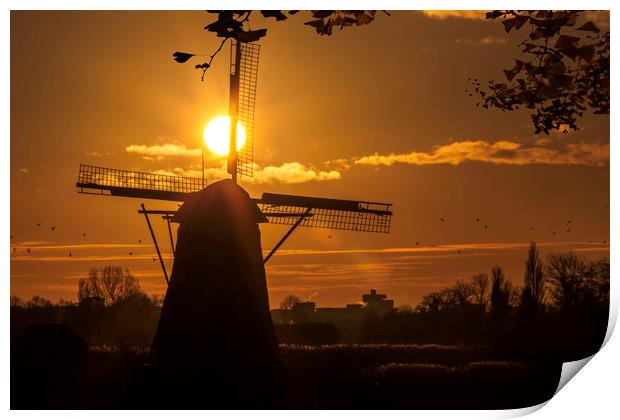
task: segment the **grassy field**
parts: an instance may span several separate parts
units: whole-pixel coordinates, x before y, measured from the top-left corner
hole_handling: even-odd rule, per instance
[[[280,345],[281,368],[275,379],[263,381],[259,378],[252,383],[237,381],[233,367],[227,377],[207,376],[198,378],[195,383],[173,383],[155,372],[146,349],[138,348],[123,351],[110,348],[91,348],[79,362],[70,367],[57,363],[53,366],[24,369],[12,367],[11,408],[257,408],[356,409],[485,408],[515,408],[533,405],[547,400],[552,396],[559,379],[561,364],[557,362],[515,360],[494,358],[488,349],[459,346],[427,345],[352,345],[306,346]]]

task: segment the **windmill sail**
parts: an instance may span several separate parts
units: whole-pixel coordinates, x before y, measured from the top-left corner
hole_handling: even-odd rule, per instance
[[[260,48],[260,44],[233,41],[231,49],[230,88],[231,148],[229,155],[229,171],[235,179],[235,174],[249,177],[253,176],[254,122],[255,102]],[[245,141],[242,148],[236,152],[237,126],[237,121],[241,123],[245,132]]]
[[[392,215],[391,204],[312,197],[298,196],[268,193],[264,193],[257,202],[270,223],[293,225],[302,219],[298,226],[326,228],[364,232],[389,233]]]
[[[185,201],[188,194],[202,189],[202,179],[148,173],[115,169],[80,164],[77,182],[78,192],[88,194],[107,195],[177,201]]]
[[[392,204],[371,202],[267,193],[263,193],[260,199],[254,199],[270,223],[314,227],[364,232],[389,233],[392,214]],[[189,195],[202,189],[202,179],[139,172],[107,168],[81,164],[76,185],[80,193],[118,196],[175,201],[185,201]],[[166,214],[174,214],[170,211],[162,211]],[[303,215],[303,221],[298,222]]]
[[[270,223],[314,227],[364,232],[389,233],[392,214],[392,204],[371,202],[267,193],[263,193],[260,199],[254,199]],[[80,193],[118,196],[175,201],[185,201],[189,195],[202,189],[202,179],[139,172],[99,167],[81,164],[76,185]],[[168,215],[174,212],[163,211]],[[303,221],[298,222],[303,215]]]

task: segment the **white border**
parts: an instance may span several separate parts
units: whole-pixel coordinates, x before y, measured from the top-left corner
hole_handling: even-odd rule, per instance
[[[611,26],[616,28],[618,7],[613,7],[618,2],[597,0],[583,1],[534,1],[530,0],[514,1],[443,1],[439,2],[424,0],[414,1],[329,1],[242,1],[234,0],[223,2],[187,0],[167,1],[155,0],[144,2],[127,0],[63,1],[26,0],[22,1],[9,0],[4,2],[1,24],[3,41],[1,45],[4,62],[0,72],[4,100],[3,111],[0,115],[4,135],[1,144],[2,189],[5,205],[0,208],[4,221],[0,226],[0,237],[3,241],[4,257],[1,262],[4,282],[2,293],[3,308],[1,346],[3,362],[1,369],[1,398],[6,411],[9,407],[9,306],[9,239],[10,219],[9,208],[6,204],[10,195],[10,76],[10,10],[51,10],[56,9],[107,10],[181,10],[186,9],[198,10],[222,8],[235,9],[259,8],[266,9],[325,9],[329,8],[352,9],[378,8],[390,10],[405,9],[470,9],[474,10],[501,9],[536,9],[542,7],[549,9],[596,9],[611,10]],[[587,415],[593,418],[618,418],[617,397],[619,344],[617,338],[612,337],[601,352],[594,357],[587,367],[542,409],[533,415],[538,418],[580,419]],[[395,419],[409,419],[415,416],[423,418],[499,418],[523,415],[537,408],[520,410],[500,411],[391,411],[385,415]],[[380,413],[370,412],[267,412],[251,413],[258,418],[273,419],[295,417],[302,420],[328,416],[336,418],[344,415],[365,418],[374,417]],[[619,238],[617,220],[611,218],[611,243],[612,309],[610,327],[614,325],[617,318],[618,298],[618,269],[616,265],[619,257],[614,242]],[[94,418],[107,418],[113,413],[99,412],[10,412],[12,416],[22,418],[37,416],[63,419],[87,415]],[[618,148],[611,144],[611,186],[618,186]],[[128,412],[113,415],[129,416],[144,415],[151,417],[169,417],[170,413],[162,412],[134,413]],[[230,419],[247,414],[245,412],[209,412],[218,418]],[[612,71],[617,68],[617,39],[612,32]],[[611,138],[617,140],[617,124],[612,115],[617,114],[612,107]],[[610,196],[610,213],[618,208],[618,193]],[[188,411],[181,414],[191,418],[204,418],[205,412]],[[613,102],[618,98],[615,75],[611,77]]]

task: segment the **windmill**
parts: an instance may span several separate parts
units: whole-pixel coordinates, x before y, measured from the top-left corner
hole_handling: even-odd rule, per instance
[[[193,384],[190,389],[201,389],[205,375],[233,382],[229,384],[232,388],[243,387],[245,395],[254,395],[257,389],[266,389],[265,384],[276,374],[278,363],[278,347],[269,307],[264,266],[297,227],[304,226],[366,232],[389,233],[392,204],[278,194],[264,192],[260,198],[253,198],[237,184],[238,176],[253,176],[253,127],[259,45],[233,41],[231,48],[230,87],[230,134],[228,168],[231,178],[206,185],[202,179],[162,175],[81,165],[77,182],[78,192],[85,193],[183,202],[178,210],[146,209],[143,203],[138,212],[144,216],[153,240],[168,287],[163,303],[157,331],[151,348],[155,365],[162,367],[161,372],[173,372],[171,381],[181,384]],[[150,220],[151,215],[161,215],[167,223],[174,259],[171,278],[167,273]],[[258,223],[267,222],[291,226],[269,253],[263,257]],[[237,120],[244,126],[246,134],[245,144],[237,151]],[[179,223],[175,245],[170,222]],[[217,364],[207,363],[217,359]]]
[[[360,232],[389,233],[392,214],[391,204],[386,203],[288,195],[264,192],[260,198],[253,198],[267,221],[274,224],[292,225],[262,261],[266,263],[298,227],[327,228]],[[230,91],[229,95],[230,138],[227,169],[233,182],[237,183],[239,176],[251,177],[253,173],[254,125],[254,116],[260,45],[256,43],[246,43],[233,40],[231,44],[230,65]],[[81,164],[76,185],[79,193],[104,195],[184,202],[192,195],[205,187],[204,179],[164,175],[107,168]],[[170,223],[174,221],[176,210],[158,210],[148,209],[142,204],[138,212],[144,216],[152,238],[166,282],[169,286],[169,279],[156,237],[148,215],[160,215],[167,222],[170,243],[174,254],[175,247]],[[245,141],[242,147],[237,151],[237,133],[238,121],[245,130]]]

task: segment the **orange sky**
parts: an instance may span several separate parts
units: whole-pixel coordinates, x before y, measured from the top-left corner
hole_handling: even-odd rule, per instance
[[[517,54],[515,46],[525,34],[505,34],[500,24],[483,21],[474,13],[446,15],[396,11],[391,18],[381,14],[372,25],[335,32],[332,37],[318,37],[299,14],[289,22],[267,25],[269,33],[262,41],[255,121],[256,178],[242,180],[242,185],[255,197],[264,191],[394,203],[395,215],[390,236],[300,228],[267,266],[271,305],[276,307],[284,294],[294,293],[325,306],[355,302],[371,287],[386,293],[398,303],[415,305],[424,294],[502,263],[512,281],[520,285],[527,244],[531,239],[540,242],[543,254],[571,249],[591,257],[609,256],[609,117],[587,115],[579,122],[583,130],[568,134],[534,135],[527,112],[503,113],[478,109],[464,91],[467,77],[500,78]],[[206,121],[227,111],[228,47],[214,62],[203,84],[192,64],[178,65],[171,58],[172,51],[213,52],[219,41],[201,28],[214,18],[203,12],[11,12],[11,236],[11,292],[27,298],[35,294],[75,300],[78,280],[92,266],[123,265],[135,272],[148,293],[164,293],[164,283],[144,221],[136,212],[142,200],[78,195],[74,186],[79,162],[109,167],[199,176],[202,133]],[[269,249],[287,229],[283,226],[262,226],[264,251]],[[222,178],[221,159],[209,155],[208,181]],[[168,254],[164,223],[156,220],[156,230]],[[174,203],[146,202],[147,207],[174,208]],[[607,15],[597,15],[596,20],[603,25]]]

